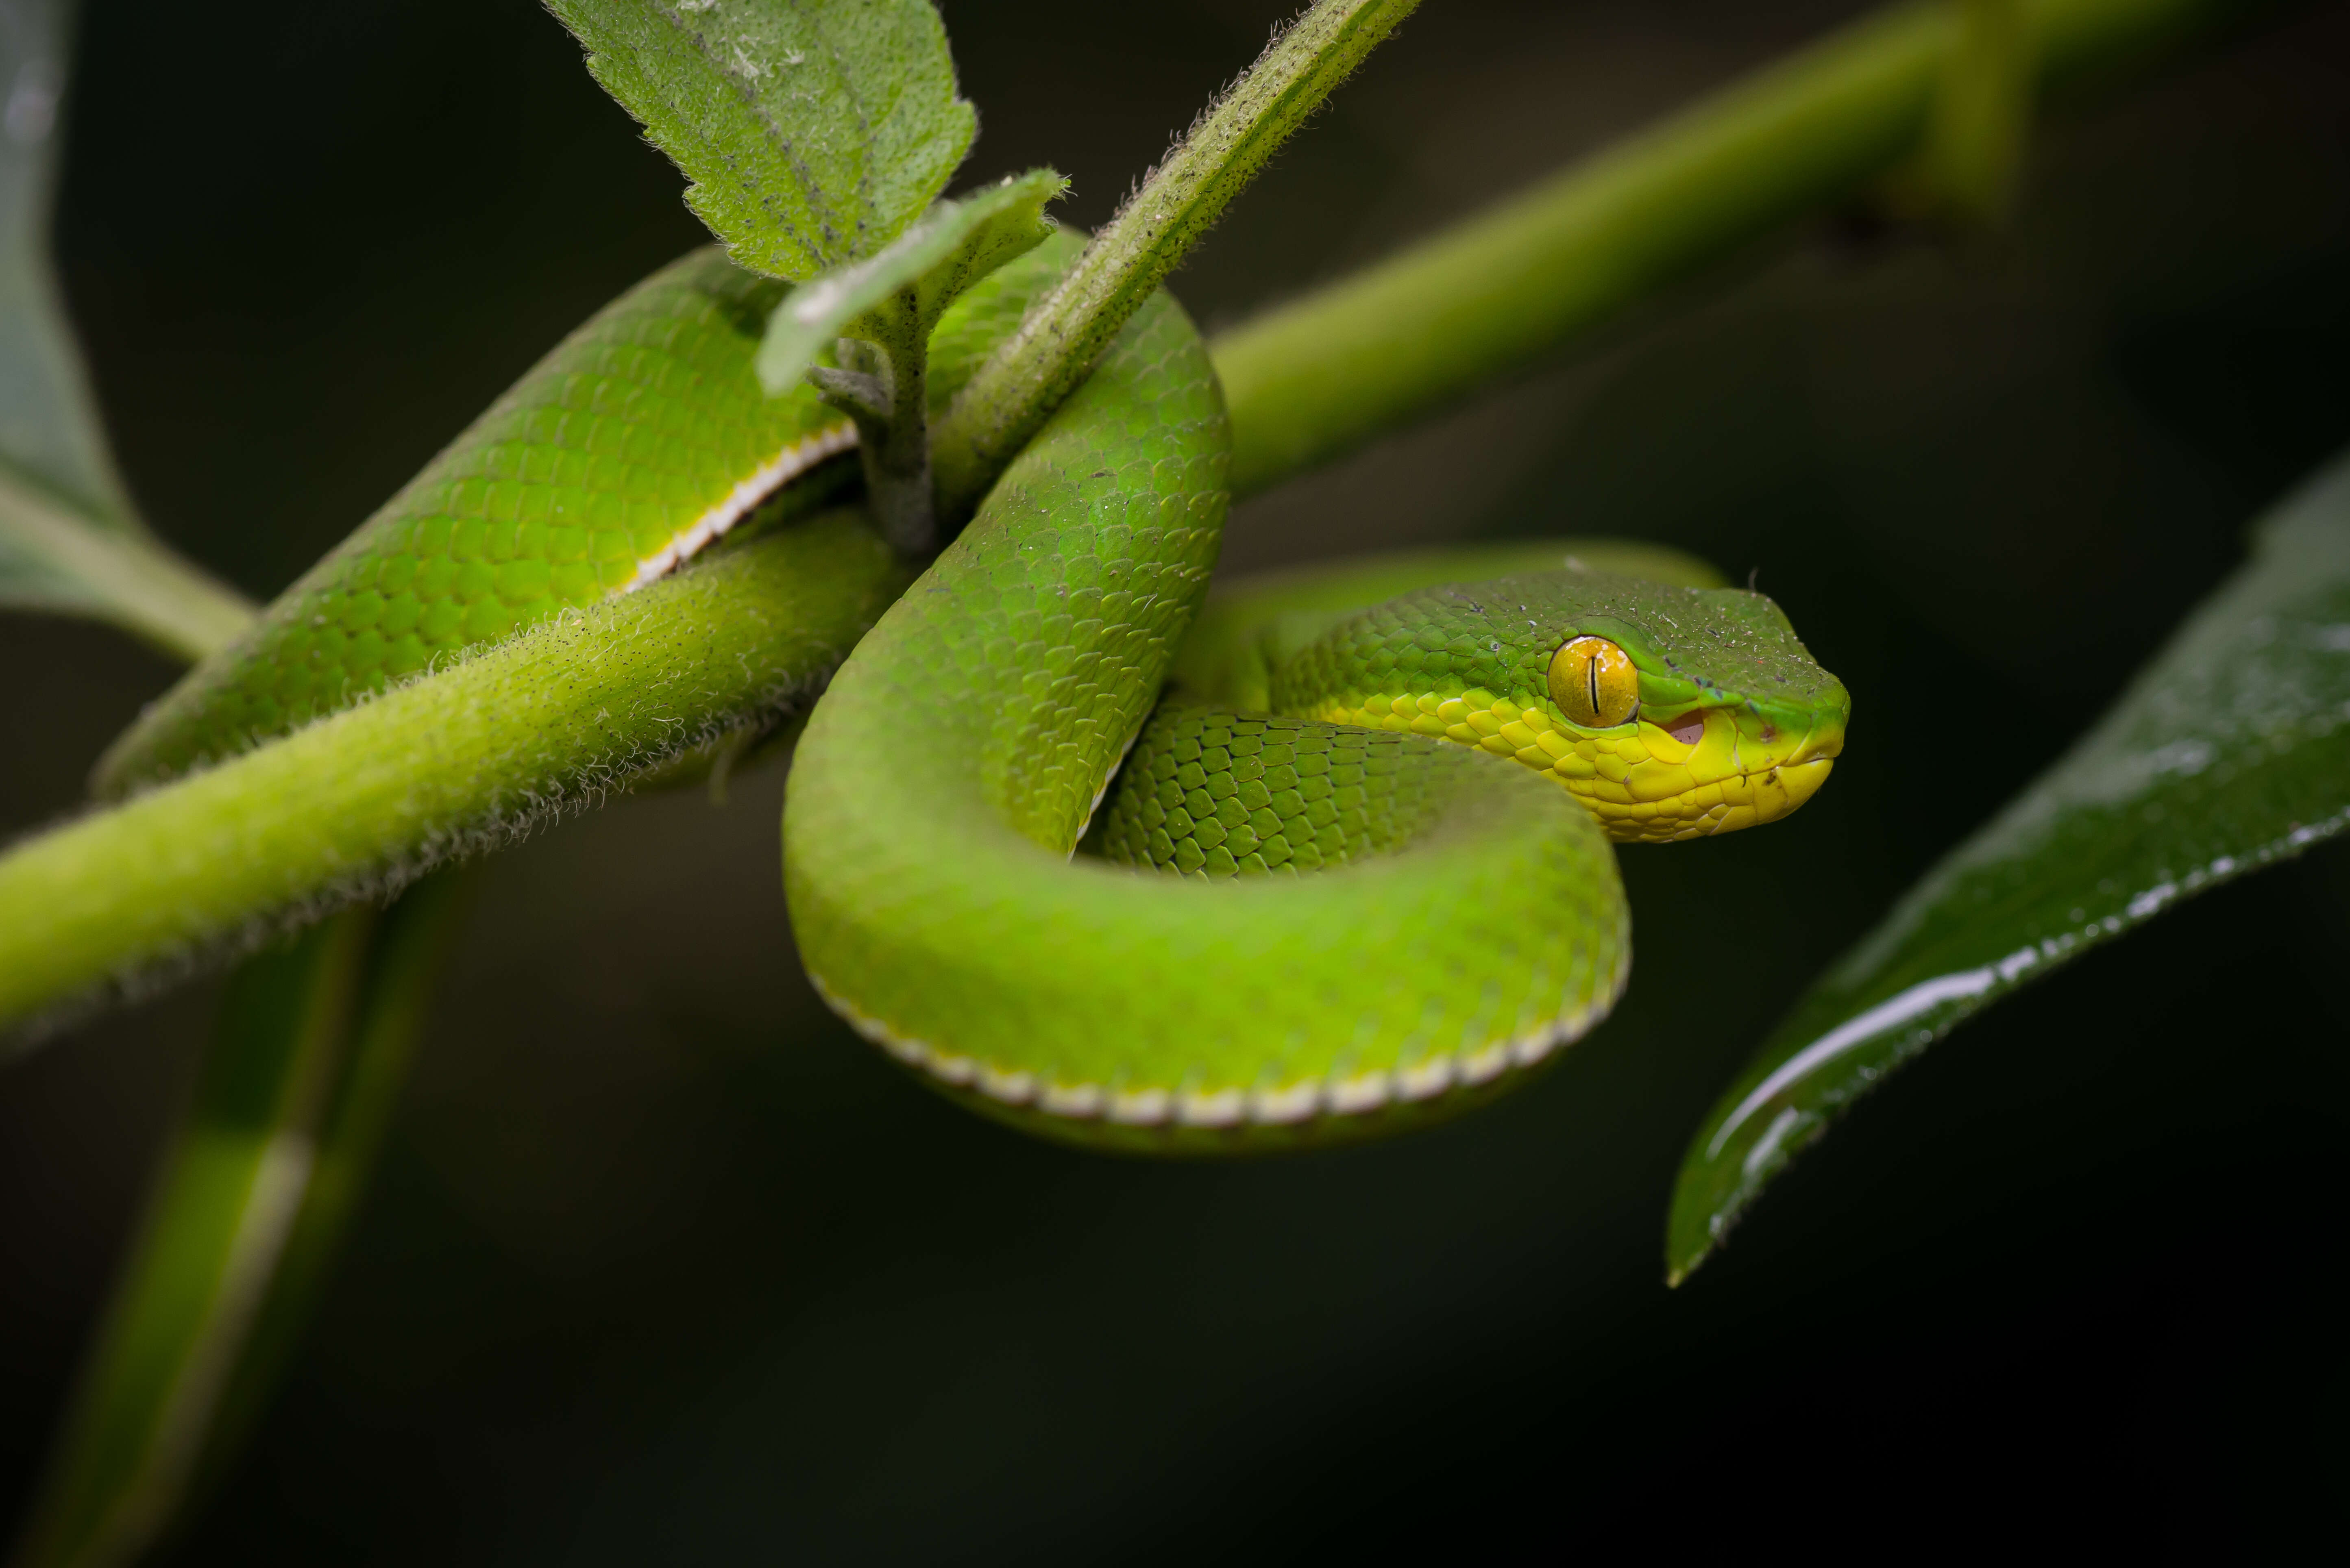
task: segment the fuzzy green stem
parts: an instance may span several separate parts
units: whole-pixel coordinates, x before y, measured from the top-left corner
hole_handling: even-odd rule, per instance
[[[0,1031],[192,952],[403,882],[422,869],[598,796],[693,743],[805,703],[910,579],[911,571],[852,513],[816,517],[623,598],[545,624],[453,667],[311,725],[281,741],[25,843],[0,860]]]
[[[1961,29],[1959,7],[1939,0],[1877,14],[1383,264],[1225,333],[1211,346],[1232,421],[1234,493],[1258,492],[1471,393],[1549,353],[1560,343],[1739,245],[1865,187],[1919,151]],[[2225,0],[2025,0],[2020,19],[2042,84],[2166,42],[2243,5]]]
[[[1282,144],[1416,5],[1419,0],[1322,0],[1277,36],[1243,78],[1201,117],[1055,286],[966,385],[936,428],[932,459],[941,516],[952,521],[968,514],[988,485],[1089,369],[1107,344]]]
[[[917,286],[909,284],[880,306],[858,317],[838,345],[839,368],[814,367],[806,374],[829,402],[849,415],[858,429],[860,459],[867,482],[868,509],[886,539],[910,559],[927,556],[935,546],[936,535],[928,424],[927,340]]]

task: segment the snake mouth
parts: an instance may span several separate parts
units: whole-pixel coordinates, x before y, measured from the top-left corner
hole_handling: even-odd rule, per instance
[[[1759,737],[1737,732],[1730,753],[1739,771],[1709,789],[1693,792],[1687,804],[1698,809],[1683,836],[1712,836],[1781,820],[1804,805],[1824,785],[1843,749],[1844,725],[1838,721],[1810,724],[1792,747],[1784,747],[1781,735],[1766,725]],[[1755,748],[1764,753],[1759,763],[1749,760]]]
[[[1693,744],[1662,729],[1652,738],[1642,726],[1640,762],[1586,779],[1561,777],[1617,843],[1661,843],[1711,836],[1782,820],[1804,805],[1824,784],[1843,748],[1844,726],[1838,716],[1825,715],[1799,727],[1748,718],[1746,724],[1735,710],[1707,710],[1704,734]]]
[[[1733,831],[1737,827],[1758,826],[1788,816],[1808,801],[1825,783],[1835,763],[1832,756],[1815,755],[1807,760],[1784,763],[1760,773],[1743,775],[1742,781],[1753,815],[1745,820],[1721,822],[1708,832]]]
[[[1837,722],[1831,724],[1818,724],[1812,727],[1798,744],[1783,758],[1773,765],[1776,769],[1807,766],[1816,763],[1824,767],[1841,755],[1845,738],[1844,724]]]

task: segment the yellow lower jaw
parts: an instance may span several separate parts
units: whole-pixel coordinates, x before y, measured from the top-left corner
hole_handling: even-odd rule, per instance
[[[1834,763],[1825,757],[1706,784],[1662,801],[1623,803],[1600,797],[1568,785],[1617,842],[1660,843],[1711,836],[1772,822],[1792,814],[1820,789]]]
[[[1800,807],[1825,781],[1842,737],[1779,736],[1764,742],[1744,733],[1728,712],[1708,712],[1703,732],[1694,744],[1684,744],[1659,726],[1644,722],[1595,734],[1563,726],[1544,711],[1473,691],[1460,696],[1377,697],[1326,704],[1313,715],[1329,722],[1427,734],[1480,747],[1554,776],[1587,808],[1615,841],[1657,843],[1711,836],[1778,820]]]

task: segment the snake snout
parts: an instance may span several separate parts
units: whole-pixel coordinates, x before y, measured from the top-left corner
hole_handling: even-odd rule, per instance
[[[1781,764],[1755,789],[1755,825],[1780,819],[1793,813],[1809,800],[1825,782],[1835,763],[1831,757],[1816,756],[1811,761]]]
[[[1793,814],[1818,792],[1826,780],[1843,749],[1846,725],[1841,712],[1817,716],[1794,744],[1772,761],[1769,766],[1748,775],[1743,809],[1731,811],[1714,830],[1722,831],[1779,820]]]
[[[1783,767],[1801,766],[1815,762],[1829,762],[1840,756],[1845,742],[1845,725],[1841,718],[1816,722],[1781,763]]]

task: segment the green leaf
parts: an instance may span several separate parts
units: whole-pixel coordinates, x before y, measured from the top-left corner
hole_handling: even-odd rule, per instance
[[[1683,1160],[1668,1226],[1668,1268],[1675,1281],[1700,1263],[1773,1178],[1855,1100],[1972,1013],[2188,898],[2293,855],[2350,826],[2350,457],[2343,458],[2277,509],[2256,532],[2253,558],[2197,610],[2091,733],[1906,894],[1887,918],[1800,1001],[1708,1117]]]
[[[1042,210],[1066,190],[1067,181],[1052,170],[1035,170],[959,201],[942,201],[887,248],[868,259],[796,288],[775,308],[756,364],[761,379],[771,396],[788,391],[842,336],[888,342],[899,336],[896,324],[873,321],[870,317],[907,294],[917,340],[925,343],[943,311],[971,286],[1048,238],[1057,226]]]
[[[972,107],[958,98],[943,26],[929,0],[548,0],[550,8],[588,50],[588,69],[692,182],[686,202],[744,268],[802,281],[880,250],[935,198],[968,149],[977,126]]]

